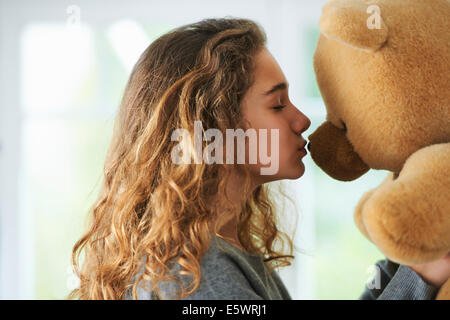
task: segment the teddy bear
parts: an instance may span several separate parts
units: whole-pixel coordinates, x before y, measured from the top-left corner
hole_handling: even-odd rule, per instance
[[[389,171],[386,179],[376,188],[365,193],[356,205],[354,216],[356,225],[363,235],[378,247],[388,259],[400,264],[409,265],[425,263],[445,257],[450,251],[450,0],[380,0],[376,1],[354,0],[332,0],[324,5],[319,23],[320,33],[313,61],[316,78],[327,112],[326,120],[309,137],[308,149],[313,160],[323,171],[333,178],[342,181],[353,181],[372,169]],[[436,299],[450,299],[450,278],[439,291]]]

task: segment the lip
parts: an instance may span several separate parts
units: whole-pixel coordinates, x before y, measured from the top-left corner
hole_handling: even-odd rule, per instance
[[[301,148],[303,149],[298,149],[299,152],[304,154],[305,156],[307,153],[307,152],[305,148]]]
[[[306,153],[306,149],[305,148],[307,144],[307,141],[303,141],[303,143],[299,146],[298,150],[301,151],[305,151]]]

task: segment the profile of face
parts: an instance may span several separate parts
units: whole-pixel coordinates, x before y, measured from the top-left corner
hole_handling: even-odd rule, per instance
[[[266,141],[261,141],[258,133],[256,146],[246,145],[246,163],[249,163],[248,153],[256,152],[258,159],[256,164],[249,164],[252,180],[258,184],[284,179],[296,179],[302,176],[305,170],[302,159],[307,153],[305,146],[307,142],[300,135],[309,128],[311,121],[290,101],[288,93],[288,83],[278,63],[267,49],[263,48],[255,55],[254,82],[244,96],[241,106],[242,115],[246,122],[245,130],[251,128],[258,132],[262,129],[266,129],[267,137]],[[267,147],[261,153],[267,155],[271,163],[261,161],[259,148],[262,142]],[[270,167],[278,169],[270,174],[261,174],[261,169]],[[278,160],[278,164],[273,163]]]

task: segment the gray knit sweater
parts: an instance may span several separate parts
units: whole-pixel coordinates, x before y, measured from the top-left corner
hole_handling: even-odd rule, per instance
[[[363,300],[433,300],[437,294],[438,289],[428,284],[416,273],[410,268],[406,266],[397,264],[387,260],[381,260],[376,263],[379,273],[378,284],[378,288],[372,284],[376,283],[373,281],[371,286],[366,286],[365,290],[359,299]]]
[[[210,247],[205,253],[201,260],[200,265],[202,271],[200,284],[196,291],[184,299],[186,300],[291,300],[290,294],[275,270],[270,275],[264,264],[262,256],[249,254],[223,240],[213,235]],[[377,262],[380,272],[379,289],[371,289],[367,287],[359,299],[419,300],[433,299],[437,292],[437,289],[427,284],[411,269],[405,266],[400,266],[387,260]],[[165,299],[175,299],[174,293],[181,288],[175,281],[159,283],[159,287]],[[148,282],[146,282],[147,290],[140,288],[137,292],[139,300],[152,300],[156,298],[149,288]],[[189,285],[191,279],[186,276],[176,275],[182,281],[185,287]],[[181,269],[176,263],[171,269],[174,274]],[[131,291],[127,293],[125,299],[132,299]]]
[[[209,249],[205,253],[200,262],[201,272],[201,279],[200,284],[196,291],[184,299],[187,300],[289,300],[292,299],[276,271],[269,274],[267,269],[264,264],[262,256],[249,254],[223,240],[223,239],[213,235]],[[176,296],[170,293],[181,288],[178,284],[173,281],[171,282],[164,282],[159,284],[160,289],[166,299],[172,299]],[[150,290],[138,289],[137,293],[140,300],[151,300],[155,299],[155,295]],[[176,275],[183,283],[185,287],[189,285],[191,278],[183,275]],[[180,266],[177,264],[171,269],[174,274],[180,270]],[[131,293],[129,292],[125,299],[131,299]],[[147,288],[150,286],[146,283]]]

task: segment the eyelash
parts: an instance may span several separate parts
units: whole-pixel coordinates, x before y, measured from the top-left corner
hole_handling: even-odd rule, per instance
[[[276,111],[280,111],[287,106],[281,105],[277,106],[272,108],[276,110]]]

